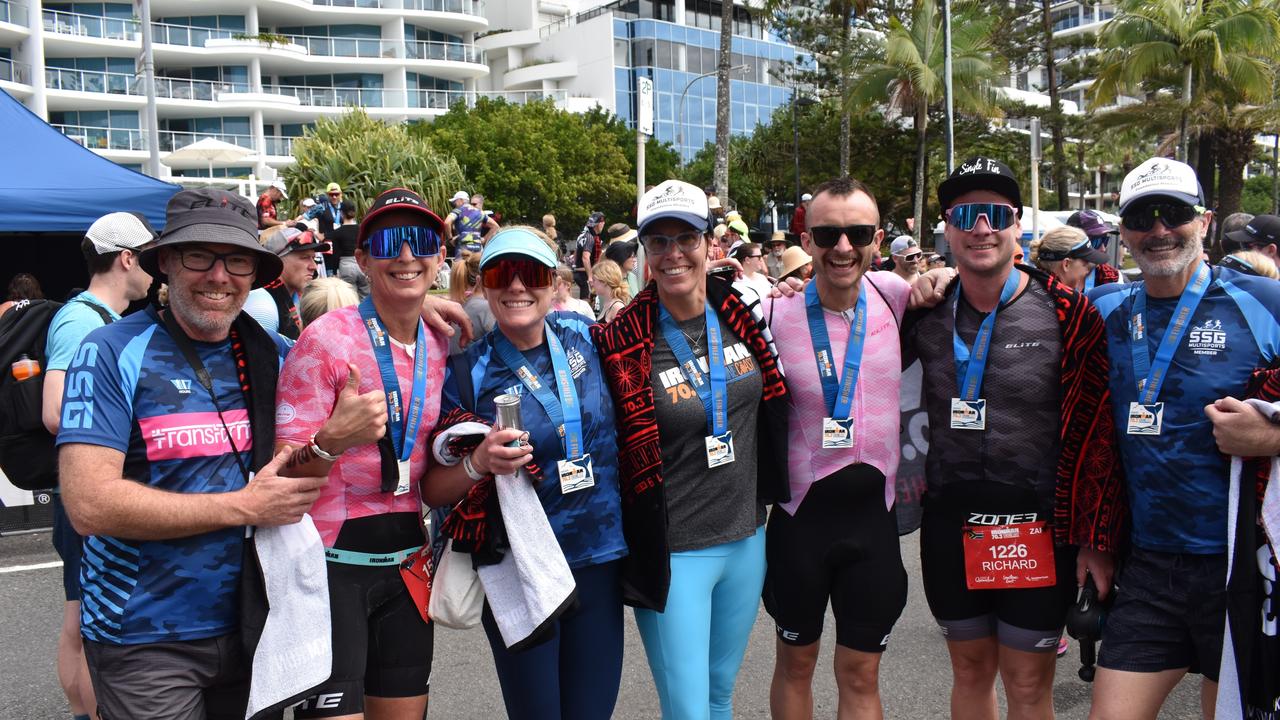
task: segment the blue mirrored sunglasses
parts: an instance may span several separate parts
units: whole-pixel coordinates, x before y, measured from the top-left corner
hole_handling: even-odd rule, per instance
[[[380,229],[372,232],[365,238],[365,245],[372,257],[378,259],[394,259],[400,256],[403,245],[407,243],[413,255],[419,258],[431,257],[439,254],[441,245],[440,237],[435,229],[423,226],[400,226]]]
[[[986,217],[988,224],[993,231],[1001,231],[1013,225],[1016,219],[1016,209],[1011,205],[995,203],[968,203],[953,206],[946,211],[946,216],[948,223],[959,230],[967,232],[974,228],[979,218]]]

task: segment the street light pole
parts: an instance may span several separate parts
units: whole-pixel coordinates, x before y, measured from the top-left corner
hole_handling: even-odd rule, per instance
[[[796,93],[793,97],[791,105],[793,128],[793,154],[794,158],[795,202],[794,208],[800,208],[802,193],[800,175],[800,162],[798,150],[799,137],[798,130],[798,117],[797,108],[801,106],[808,106],[817,103],[813,99],[800,96]]]
[[[713,70],[699,75],[690,80],[685,86],[681,94],[678,106],[677,139],[677,144],[680,155],[680,164],[682,168],[685,162],[684,157],[683,143],[685,127],[684,122],[684,106],[687,93],[694,83],[704,78],[716,75],[717,70]],[[742,71],[749,69],[747,64],[731,67],[729,72]]]

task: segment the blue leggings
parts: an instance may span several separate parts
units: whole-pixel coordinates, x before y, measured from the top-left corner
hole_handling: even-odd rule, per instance
[[[635,617],[658,693],[664,720],[729,720],[732,716],[732,699],[735,682],[758,611],[765,574],[765,534],[762,526],[754,535],[737,541],[695,551],[671,553],[671,579],[665,612],[635,609]]]
[[[578,607],[560,618],[551,637],[543,642],[516,654],[508,651],[487,604],[482,615],[482,623],[491,647],[508,717],[512,720],[558,718],[566,720],[593,720],[612,717],[621,679],[623,651],[623,623],[619,560],[572,570],[578,593]]]

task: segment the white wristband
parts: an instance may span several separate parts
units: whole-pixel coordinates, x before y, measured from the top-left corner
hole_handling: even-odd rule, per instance
[[[462,462],[463,468],[469,478],[474,481],[478,481],[484,478],[485,474],[478,471],[474,466],[471,460],[471,455],[469,454],[464,456]]]
[[[329,462],[336,462],[342,453],[334,454],[326,452],[319,447],[316,441],[316,434],[313,434],[310,439],[308,444],[309,448],[314,455],[323,460]]]

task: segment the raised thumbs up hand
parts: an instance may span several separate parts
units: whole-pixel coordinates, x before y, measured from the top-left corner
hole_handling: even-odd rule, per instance
[[[348,363],[349,376],[346,383],[339,392],[333,411],[315,439],[321,449],[332,454],[339,454],[350,448],[373,443],[386,433],[387,413],[385,394],[380,390],[375,390],[359,395],[360,372],[355,365]]]

